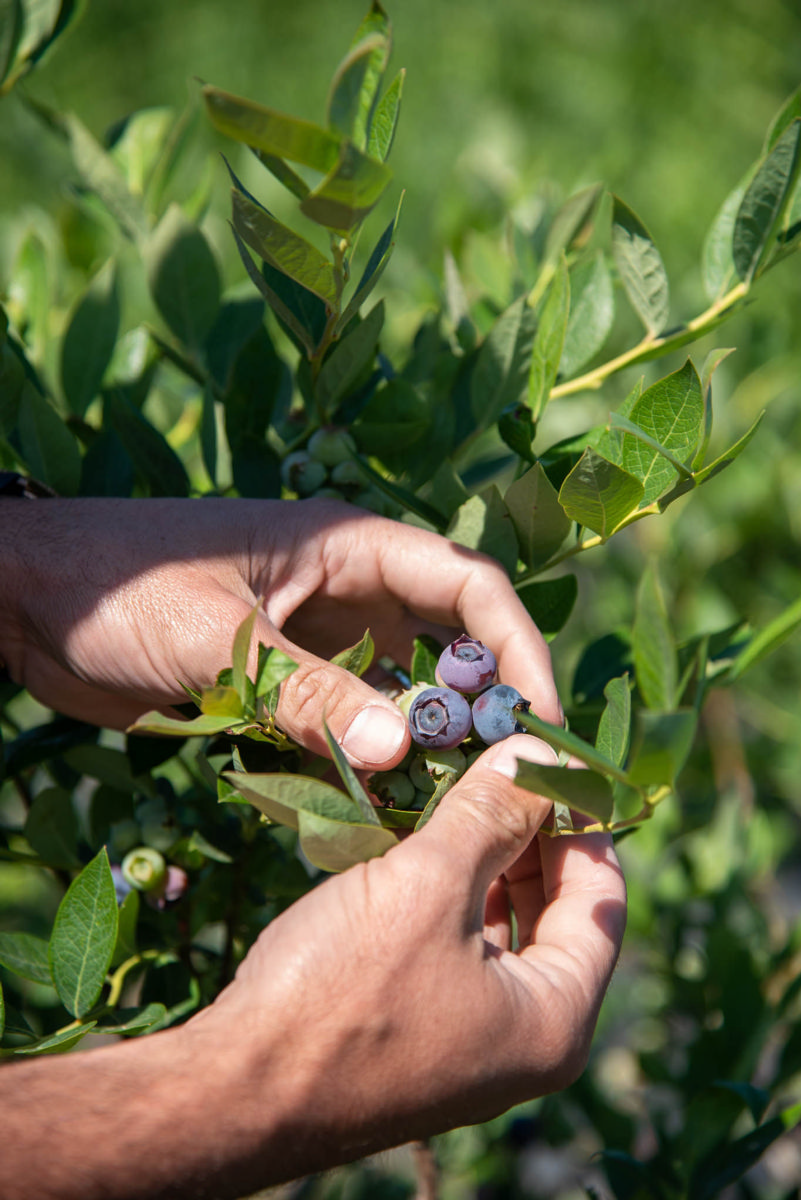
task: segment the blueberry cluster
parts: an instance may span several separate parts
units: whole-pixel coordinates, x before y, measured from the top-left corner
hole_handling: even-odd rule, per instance
[[[404,762],[394,771],[377,773],[370,778],[370,788],[383,805],[412,811],[424,808],[436,790],[454,783],[484,748],[517,732],[524,732],[517,715],[529,709],[529,702],[512,686],[495,683],[497,668],[495,656],[484,644],[463,634],[443,650],[438,660],[435,675],[437,686],[418,684],[399,698],[398,703],[406,713],[414,746]]]
[[[330,426],[318,429],[310,438],[305,449],[294,450],[283,459],[281,467],[281,479],[285,488],[302,498],[312,497],[345,500],[381,515],[397,516],[397,509],[389,499],[377,490],[368,486],[355,460],[357,449],[355,441],[349,432],[342,428]]]

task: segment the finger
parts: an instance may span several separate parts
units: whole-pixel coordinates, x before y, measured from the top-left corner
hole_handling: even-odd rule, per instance
[[[264,624],[269,641],[297,662],[298,667],[281,685],[277,714],[279,727],[306,748],[318,754],[329,755],[324,728],[325,723],[353,767],[367,770],[386,769],[396,764],[408,748],[410,737],[406,719],[394,702],[348,671],[306,652],[269,625],[265,617]]]
[[[524,958],[541,966],[545,963],[567,969],[582,982],[590,1005],[600,1002],[614,967],[623,937],[626,919],[626,892],[624,879],[610,835],[605,834],[580,834],[541,840],[542,879],[546,904],[534,926],[530,945],[522,953]]]
[[[491,648],[497,659],[501,680],[517,688],[531,703],[533,709],[545,719],[560,722],[561,714],[547,644],[515,592],[503,568],[494,560],[432,535],[420,536],[420,530],[405,530],[402,537],[394,536],[383,554],[382,565],[388,585],[403,596],[408,607],[434,621],[449,626],[458,622],[465,631]]]
[[[553,751],[538,739],[525,735],[516,735],[489,748],[444,797],[430,820],[415,837],[428,850],[439,852],[457,871],[465,894],[469,897],[470,913],[474,928],[482,928],[488,891],[493,881],[507,871],[527,848],[551,809],[551,802],[512,783],[517,757],[536,762],[553,763]]]
[[[331,511],[323,549],[327,595],[334,597],[375,601],[389,594],[417,617],[443,628],[464,631],[484,642],[497,656],[501,680],[518,688],[542,717],[559,722],[561,716],[547,644],[516,593],[499,562],[430,532],[376,516],[361,514],[357,521]],[[281,624],[296,605],[291,605],[277,623]]]

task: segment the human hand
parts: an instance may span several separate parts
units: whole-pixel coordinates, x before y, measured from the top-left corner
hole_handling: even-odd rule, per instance
[[[244,1077],[225,1103],[250,1131],[251,1149],[241,1157],[242,1182],[254,1187],[311,1172],[393,1145],[488,1119],[518,1102],[565,1087],[583,1070],[596,1017],[620,947],[625,921],[625,887],[609,836],[550,837],[536,834],[551,804],[509,783],[517,756],[550,763],[554,754],[535,738],[517,735],[489,749],[443,799],[428,825],[387,854],[326,881],[267,927],[218,1001],[185,1026],[186,1052],[210,1064],[224,1054],[226,1063],[239,1065]],[[510,907],[517,920],[519,947],[511,948]],[[267,1129],[279,1113],[283,1136],[271,1139]]]
[[[323,715],[354,766],[372,769],[396,764],[408,745],[407,725],[394,705],[363,681],[325,661],[370,629],[379,654],[407,663],[414,636],[427,631],[446,641],[465,629],[494,648],[501,678],[528,695],[537,714],[558,721],[559,710],[546,646],[499,564],[433,534],[334,502],[307,501],[54,499],[39,503],[6,501],[0,533],[5,571],[0,590],[0,654],[14,677],[51,708],[106,726],[127,726],[147,708],[169,706],[186,700],[178,681],[198,689],[212,684],[221,668],[229,664],[233,633],[261,595],[264,599],[252,643],[282,648],[300,667],[283,685],[277,720],[288,735],[315,752],[324,754]]]

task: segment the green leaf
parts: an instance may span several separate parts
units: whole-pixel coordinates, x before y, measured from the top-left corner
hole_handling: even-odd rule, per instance
[[[256,157],[274,177],[299,199],[304,199],[311,190],[308,184],[282,159],[255,147],[250,147]]]
[[[233,723],[230,717],[202,715],[189,720],[169,717],[154,710],[145,713],[127,728],[129,733],[147,733],[161,735],[186,737],[193,736],[208,736],[224,732],[231,727]]]
[[[324,720],[324,729],[327,743],[332,759],[358,810],[362,823],[367,825],[380,824],[375,808],[353,769],[333,736]]]
[[[349,139],[361,150],[366,150],[370,119],[389,53],[389,41],[385,33],[375,29],[359,39],[339,66],[333,78],[327,104],[327,116],[329,127],[342,136]]]
[[[765,415],[764,409],[758,416],[746,433],[726,451],[711,463],[695,472],[696,483],[700,484],[705,482],[724,469],[736,460],[749,443],[757,431]]]
[[[533,443],[536,432],[536,425],[531,411],[528,407],[520,405],[510,407],[502,413],[497,423],[498,433],[506,445],[525,462],[532,464],[537,460],[533,450]]]
[[[52,405],[33,385],[30,381],[26,380],[21,394],[18,418],[18,434],[24,461],[34,477],[49,485],[61,496],[75,496],[78,490],[81,470],[81,459],[77,442]]]
[[[99,996],[113,955],[118,930],[118,912],[113,881],[105,847],[72,882],[57,911],[49,946],[49,958],[53,980],[60,999],[73,1016],[82,1017],[93,1007]]]
[[[363,154],[351,142],[343,142],[335,165],[325,178],[301,201],[300,210],[305,216],[329,229],[347,233],[361,222],[378,202],[392,179],[392,172],[382,163]]]
[[[374,359],[385,316],[384,304],[381,300],[364,319],[355,324],[335,346],[325,360],[318,376],[315,389],[318,402],[324,412],[332,416],[339,402],[344,398],[372,364]]]
[[[14,63],[17,45],[23,25],[23,12],[21,6],[21,0],[1,0],[0,5],[0,85],[6,79]]]
[[[563,251],[569,251],[576,239],[582,237],[596,209],[604,190],[603,184],[598,183],[587,187],[569,197],[554,216],[547,234],[543,258],[546,263],[554,263]]]
[[[212,385],[208,382],[204,387],[203,391],[200,430],[201,451],[203,463],[213,487],[217,488],[217,416],[215,396]]]
[[[136,470],[145,482],[152,496],[165,496],[186,497],[189,491],[189,481],[183,463],[164,437],[141,413],[120,389],[114,389],[106,395],[104,410],[105,419],[117,435],[132,461]]]
[[[257,698],[266,696],[298,668],[298,663],[277,648],[268,648],[260,643],[258,649],[258,659],[255,683],[255,691]]]
[[[567,805],[571,809],[582,813],[606,824],[611,821],[614,807],[614,797],[612,789],[607,779],[591,770],[573,770],[565,767],[545,766],[518,759],[515,784],[555,802]]]
[[[773,119],[766,134],[763,153],[767,155],[773,148],[791,123],[795,120],[801,118],[801,88],[797,88],[785,101]]]
[[[261,608],[261,600],[258,600],[248,615],[239,625],[235,634],[232,647],[232,685],[244,706],[247,702],[247,663],[255,622]]]
[[[378,102],[371,121],[368,145],[368,152],[371,157],[385,163],[393,144],[399,115],[406,70],[401,69],[387,89],[384,95]]]
[[[705,409],[700,380],[692,362],[688,359],[680,369],[649,387],[634,403],[626,416],[632,424],[640,427],[650,442],[625,431],[620,440],[619,463],[627,473],[640,480],[644,488],[641,504],[646,505],[657,499],[676,479],[681,465],[691,461],[704,429]],[[679,460],[679,466],[671,461],[671,456]]]
[[[48,955],[48,942],[44,939],[25,932],[0,932],[0,965],[28,980],[52,986],[53,982]]]
[[[479,429],[484,429],[495,423],[507,405],[525,402],[528,396],[528,384],[537,318],[525,295],[521,296],[498,318],[481,346],[470,380],[470,407]]]
[[[148,223],[141,202],[129,189],[123,173],[112,157],[100,144],[78,118],[72,114],[67,114],[64,120],[74,163],[84,185],[97,196],[125,233],[131,240],[136,241],[147,234]]]
[[[439,531],[444,531],[447,521],[441,512],[428,503],[399,485],[383,476],[362,459],[354,460],[359,470],[365,477],[369,483],[393,500],[402,508],[418,516],[428,523],[432,525]]]
[[[801,1102],[782,1110],[778,1115],[732,1142],[721,1147],[715,1151],[693,1171],[688,1192],[688,1200],[713,1200],[757,1162],[772,1143],[783,1134],[796,1127],[801,1119]]]
[[[229,783],[250,803],[271,819],[294,829],[298,830],[298,813],[303,810],[309,811],[341,823],[360,822],[360,811],[348,796],[337,788],[314,778],[301,775],[224,772],[222,776]]]
[[[702,273],[705,291],[711,301],[716,300],[730,284],[735,272],[732,250],[732,240],[736,219],[748,184],[744,181],[730,193],[719,209],[705,238],[702,255]]]
[[[162,1002],[152,1002],[141,1008],[118,1010],[115,1014],[115,1020],[110,1024],[97,1024],[92,1033],[109,1035],[113,1034],[117,1036],[143,1033],[154,1025],[163,1021],[167,1013],[167,1007]]]
[[[341,872],[356,864],[382,855],[399,843],[396,835],[381,825],[362,825],[351,823],[344,824],[318,814],[303,810],[299,815],[298,822],[300,846],[309,861],[319,868],[329,872]]]
[[[5,1005],[2,986],[0,984],[0,1040],[2,1039],[5,1029]]]
[[[619,766],[623,766],[629,746],[631,722],[631,693],[627,674],[609,681],[603,691],[607,702],[599,722],[595,745],[599,752]]]
[[[333,308],[337,303],[337,287],[332,263],[313,245],[278,221],[236,187],[231,190],[234,229],[248,246],[273,266],[319,297]]]
[[[548,401],[551,390],[556,380],[563,351],[571,303],[571,291],[566,262],[564,256],[559,262],[542,308],[533,345],[528,387],[528,404],[535,418],[541,413]]]
[[[78,854],[79,827],[70,792],[57,787],[49,787],[37,794],[29,810],[24,827],[24,835],[33,849],[49,866],[70,869],[80,866],[81,861]]]
[[[351,44],[353,49],[358,48],[367,39],[378,36],[379,40],[371,55],[369,65],[362,82],[359,98],[358,114],[351,131],[351,140],[362,150],[367,149],[370,131],[381,85],[392,48],[392,26],[387,14],[378,0],[374,0],[369,11],[360,23]]]
[[[517,588],[518,596],[543,635],[548,638],[555,636],[565,625],[574,607],[578,592],[578,584],[576,575],[568,574],[552,579],[532,582]]]
[[[676,648],[655,566],[649,566],[644,572],[638,588],[633,633],[633,653],[637,684],[644,701],[649,708],[657,710],[671,710],[676,702],[678,671]]]
[[[211,123],[221,132],[227,136],[280,158],[304,164],[322,172],[328,172],[337,162],[341,144],[340,135],[314,124],[262,106],[252,101],[207,85],[201,89]]]
[[[523,725],[527,731],[544,740],[553,747],[579,759],[593,771],[623,783],[629,783],[629,777],[623,769],[580,737],[563,727],[546,722],[530,711],[519,713],[517,717],[519,723]]]
[[[612,233],[612,249],[621,279],[630,301],[650,334],[656,335],[667,326],[669,314],[669,289],[664,264],[650,235],[639,219],[625,203],[615,195],[614,199]]]
[[[111,963],[112,968],[116,967],[134,955],[137,951],[137,944],[136,931],[140,905],[140,892],[136,889],[132,889],[125,897],[118,910],[118,926],[117,937]]]
[[[732,682],[774,650],[796,631],[801,624],[801,599],[791,604],[765,627],[754,635],[735,660],[726,677],[727,682]]]
[[[459,508],[448,527],[447,536],[451,541],[490,555],[498,560],[511,577],[516,569],[518,558],[518,542],[510,514],[496,485],[492,484],[478,495],[472,497]]]
[[[599,250],[592,259],[576,267],[570,275],[571,309],[566,329],[559,369],[560,377],[570,378],[602,349],[612,328],[615,311],[614,293],[611,275],[603,251]]]
[[[376,285],[384,271],[394,250],[395,240],[404,194],[402,192],[394,217],[384,231],[370,256],[357,286],[353,294],[337,324],[338,331],[345,330]]]
[[[79,1028],[69,1027],[50,1035],[44,1037],[32,1044],[21,1047],[15,1049],[15,1055],[35,1055],[53,1052],[61,1053],[70,1049],[80,1041],[96,1026],[97,1022],[93,1020],[82,1024]]]
[[[785,130],[757,171],[745,192],[737,213],[732,240],[732,252],[735,269],[742,280],[750,282],[766,262],[781,224],[783,214],[791,198],[801,165],[801,120],[795,119]]]
[[[243,685],[244,696],[233,686],[224,686],[220,685],[201,691],[200,709],[203,715],[226,718],[231,724],[244,718],[248,691],[246,679]]]
[[[378,388],[369,399],[351,428],[360,450],[366,454],[378,456],[390,468],[397,465],[399,474],[404,468],[405,452],[426,433],[430,425],[429,406],[414,385],[400,377],[395,377]],[[440,506],[443,499],[441,492],[432,481],[431,493]]]
[[[363,676],[373,661],[375,650],[375,645],[368,628],[358,643],[334,655],[330,660],[332,664],[342,668],[359,677]]]
[[[701,375],[701,389],[704,405],[704,418],[702,435],[692,461],[692,467],[695,472],[703,465],[711,435],[713,420],[712,393],[712,378],[719,365],[733,352],[735,348],[719,348],[709,352],[703,364]]]
[[[273,280],[268,280],[265,273],[260,272],[254,263],[242,239],[232,225],[232,231],[240,258],[252,282],[281,321],[301,351],[305,351],[308,357],[312,356],[319,341],[307,326],[306,322],[297,316],[292,305],[282,293],[282,289],[277,289],[272,286]],[[269,267],[273,276],[288,283],[294,283],[275,268]],[[318,304],[322,304],[318,297],[312,296]],[[264,267],[270,266],[265,263]]]
[[[116,344],[119,326],[120,312],[115,265],[110,261],[98,272],[74,308],[61,345],[61,383],[63,392],[71,411],[82,417],[98,392]]]
[[[532,567],[545,563],[559,548],[572,529],[572,522],[561,506],[557,494],[540,463],[536,463],[508,487],[503,498],[513,524],[517,538],[520,558],[527,566]]]
[[[178,204],[172,204],[148,239],[144,252],[144,260],[150,292],[161,315],[173,334],[187,346],[195,348],[200,346],[212,328],[220,307],[221,287],[219,271],[209,243],[199,228],[188,220]]]
[[[643,497],[644,487],[638,479],[598,454],[588,445],[579,460],[566,477],[559,491],[559,502],[568,517],[589,528],[606,540],[627,518],[638,509]]]
[[[410,677],[412,685],[422,682],[434,686],[436,679],[436,668],[444,647],[429,635],[422,635],[414,639],[410,673]]]

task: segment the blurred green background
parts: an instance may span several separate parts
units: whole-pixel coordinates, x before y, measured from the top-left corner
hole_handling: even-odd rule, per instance
[[[391,161],[397,185],[375,221],[385,224],[400,187],[406,189],[400,239],[384,284],[397,337],[439,300],[443,250],[453,248],[475,288],[492,280],[492,239],[502,239],[509,211],[525,222],[540,201],[600,179],[636,210],[660,247],[671,281],[674,318],[686,319],[705,307],[699,265],[703,237],[719,206],[757,156],[771,115],[801,80],[801,12],[795,0],[496,0],[399,0],[387,6],[395,24],[394,68],[408,68],[401,123]],[[604,1013],[590,1071],[565,1097],[438,1142],[445,1200],[501,1200],[508,1196],[586,1198],[588,1182],[598,1196],[635,1197],[658,1194],[603,1179],[591,1156],[603,1147],[623,1147],[648,1159],[670,1135],[671,1121],[703,1083],[735,1070],[737,1054],[779,984],[801,973],[799,828],[801,824],[801,658],[797,638],[708,708],[705,739],[684,776],[681,797],[620,848],[632,896],[627,946]],[[766,421],[741,461],[699,496],[677,504],[663,520],[641,522],[579,566],[581,604],[552,649],[562,694],[569,698],[573,671],[587,641],[630,625],[636,581],[649,554],[657,553],[675,627],[683,637],[746,617],[759,627],[797,597],[801,583],[801,274],[793,258],[758,287],[755,303],[692,353],[698,365],[713,344],[738,347],[716,375],[716,439],[733,441],[766,406]],[[182,107],[197,89],[194,77],[313,120],[322,120],[328,80],[366,7],[365,0],[254,0],[236,5],[222,0],[91,0],[82,18],[23,85],[25,94],[57,109],[73,109],[98,137],[135,109],[158,105]],[[47,140],[18,93],[0,100],[0,269],[9,261],[19,217],[40,207],[62,221],[69,210],[70,165],[57,139]],[[407,1160],[389,1159],[362,1170],[346,1170],[293,1195],[357,1197],[411,1195]],[[801,1148],[790,1136],[726,1196],[778,1200],[797,1195]],[[608,384],[610,399],[579,397],[561,404],[550,420],[556,437],[597,419],[634,381],[627,375]],[[226,232],[226,183],[217,159],[211,224],[229,283],[243,275]],[[747,1073],[751,1079],[799,1095],[801,1045],[771,1074],[760,1058]],[[206,132],[208,154],[220,144]]]

